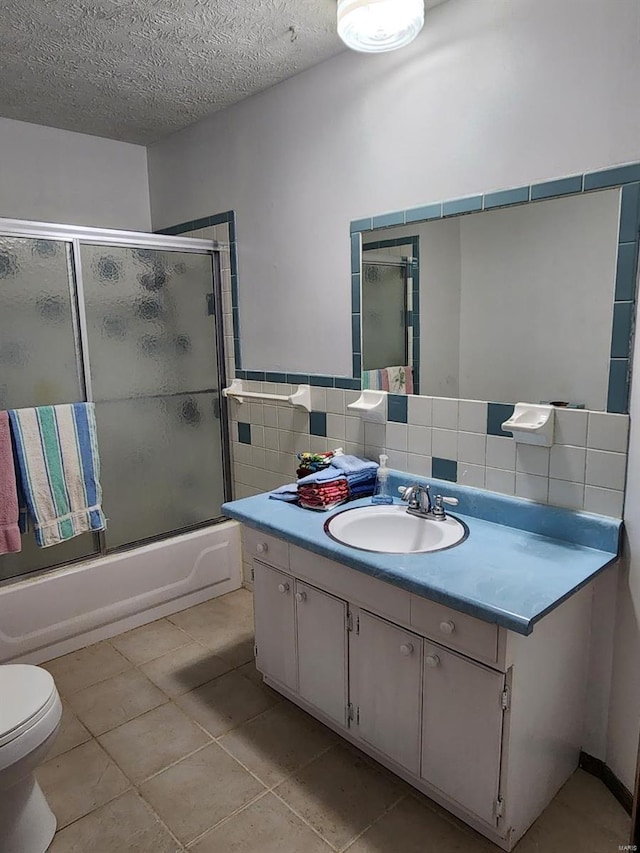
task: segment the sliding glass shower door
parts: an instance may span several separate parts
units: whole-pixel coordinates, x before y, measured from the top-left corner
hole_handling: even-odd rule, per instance
[[[67,236],[63,227],[26,223],[4,225],[0,219],[0,408],[5,409],[91,400],[95,401],[104,509],[109,525],[103,535],[86,534],[49,549],[37,549],[31,535],[24,536],[22,554],[0,556],[0,581],[188,529],[220,518],[220,507],[229,491],[228,437],[222,414],[223,357],[217,330],[220,294],[217,251],[213,242],[72,228]],[[34,236],[17,236],[8,229],[20,232],[35,227]],[[41,238],[53,230],[57,239]]]
[[[220,514],[220,505],[224,501],[218,377],[215,337],[213,272],[211,255],[82,244],[81,255],[90,372],[101,452],[110,463],[102,466],[103,499],[109,522],[106,536],[108,549],[203,523]]]

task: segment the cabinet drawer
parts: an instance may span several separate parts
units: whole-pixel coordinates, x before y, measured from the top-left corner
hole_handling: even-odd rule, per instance
[[[363,573],[295,546],[291,546],[290,551],[291,572],[295,575],[335,594],[352,603],[362,605],[371,610],[403,624],[409,624],[410,602],[410,593],[392,585],[371,577]]]
[[[428,636],[446,645],[487,661],[496,662],[498,657],[498,626],[481,620],[411,593],[411,615],[410,624]]]
[[[266,563],[285,570],[289,570],[289,547],[287,542],[248,527],[243,527],[243,545],[245,560],[256,558]]]

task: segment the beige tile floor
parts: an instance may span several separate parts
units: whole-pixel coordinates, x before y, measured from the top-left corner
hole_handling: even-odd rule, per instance
[[[331,850],[363,853],[498,853],[495,847],[262,684],[252,660],[252,596],[247,590],[240,590],[45,664],[54,676],[64,701],[63,725],[51,757],[37,775],[58,819],[58,829],[50,853],[171,853],[188,850],[198,853],[326,853]],[[629,817],[599,781],[578,770],[519,844],[517,853],[612,853],[628,841]]]

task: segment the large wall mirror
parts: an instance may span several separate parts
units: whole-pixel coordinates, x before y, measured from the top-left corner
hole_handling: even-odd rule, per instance
[[[635,301],[640,205],[640,166],[629,167],[385,215],[352,223],[352,277],[354,316],[354,376],[359,369],[363,386],[396,392],[510,403],[520,400],[557,403],[606,411],[627,412],[630,355]]]

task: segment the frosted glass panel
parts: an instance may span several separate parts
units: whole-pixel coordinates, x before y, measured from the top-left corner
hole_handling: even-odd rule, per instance
[[[374,370],[390,366],[407,364],[406,315],[406,284],[404,267],[380,265],[363,260],[362,309],[362,330],[363,370]]]
[[[77,366],[74,333],[74,319],[70,286],[72,281],[70,244],[60,241],[0,236],[0,409],[18,408],[76,402],[84,399]],[[22,537],[22,551],[18,554],[0,556],[0,581],[15,577],[97,553],[97,538],[92,534],[86,534],[53,548],[37,548],[32,531]]]
[[[83,397],[77,370],[70,288],[70,244],[58,241],[0,236],[0,409],[17,408],[81,401]]]
[[[100,401],[216,389],[215,322],[210,313],[213,295],[212,264],[210,255],[142,249],[82,245],[81,253],[94,399]]]
[[[216,394],[204,393],[100,403],[96,407],[98,438],[101,450],[104,509],[108,520],[107,543],[109,548],[178,530],[218,517],[223,497],[223,480],[221,466],[220,426],[216,416],[218,400]]]
[[[223,499],[223,476],[217,364],[213,307],[213,276],[211,256],[205,254],[83,245],[81,251],[91,372],[101,456],[104,508],[108,522],[106,540],[108,549],[182,529],[218,517]]]

